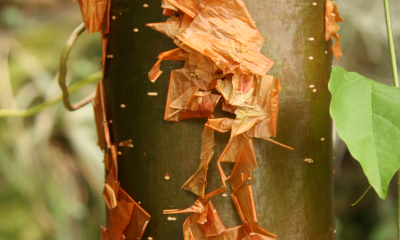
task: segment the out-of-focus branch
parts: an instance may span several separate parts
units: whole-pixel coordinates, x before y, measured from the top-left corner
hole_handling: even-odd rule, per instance
[[[62,100],[62,96],[60,96],[56,98],[47,102],[45,102],[36,106],[24,110],[12,109],[0,109],[0,118],[7,117],[28,117],[34,115],[47,108],[55,105],[61,101]],[[97,72],[92,74],[75,84],[67,88],[69,93],[73,93],[80,89],[84,86],[89,83],[95,82],[101,79],[102,77],[102,72]]]
[[[68,59],[69,53],[71,50],[74,44],[79,36],[85,29],[84,23],[81,23],[72,33],[67,41],[65,45],[61,56],[60,65],[60,70],[58,80],[61,89],[63,93],[62,99],[65,107],[67,109],[70,111],[74,111],[80,108],[90,102],[95,97],[95,93],[94,93],[75,104],[72,105],[70,102],[68,88],[66,84],[66,79],[67,69],[66,64]]]

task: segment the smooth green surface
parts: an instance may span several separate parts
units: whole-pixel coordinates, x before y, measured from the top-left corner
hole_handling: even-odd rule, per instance
[[[329,84],[329,89],[333,95],[330,109],[332,118],[335,120],[339,135],[345,142],[354,158],[359,161],[371,185],[382,199],[386,198],[388,185],[394,174],[400,167],[400,149],[397,144],[400,140],[400,89],[382,84],[364,77],[358,73],[352,72],[348,72],[344,69],[340,67],[334,67]]]
[[[292,147],[294,151],[283,148],[261,139],[254,139],[258,168],[254,173],[253,191],[260,226],[278,235],[278,240],[334,240],[333,186],[332,133],[329,111],[330,95],[327,88],[332,57],[329,43],[324,40],[324,0],[319,0],[317,6],[313,6],[309,0],[290,1],[284,0],[246,0],[247,7],[261,33],[266,39],[261,52],[276,62],[268,74],[276,76],[280,79],[283,90],[280,95],[280,108],[276,140]],[[192,206],[197,196],[179,188],[196,170],[200,162],[201,133],[207,119],[193,119],[172,123],[163,120],[165,105],[171,70],[182,68],[182,62],[166,61],[161,64],[162,75],[154,84],[148,80],[147,73],[156,62],[158,53],[176,48],[171,39],[145,26],[146,23],[166,21],[167,17],[163,16],[159,0],[133,1],[122,0],[112,4],[112,14],[116,19],[111,21],[111,29],[107,54],[114,56],[106,62],[105,86],[109,119],[113,120],[111,128],[113,143],[132,139],[134,148],[119,148],[122,154],[118,158],[121,186],[152,216],[142,239],[183,240],[182,225],[188,214],[176,215],[177,221],[168,221],[162,210],[170,208],[185,208]],[[209,167],[206,193],[219,188],[221,184],[216,162],[229,139],[229,133],[215,133],[215,153]],[[220,195],[211,199],[227,228],[241,224],[231,199],[228,190],[226,199]],[[216,117],[228,116],[218,104],[214,113]],[[229,174],[232,165],[224,164],[225,171]],[[147,92],[157,92],[159,96],[149,97]],[[166,181],[163,176],[168,171],[171,180]],[[304,162],[307,157],[313,159],[313,163]],[[317,91],[313,92],[309,85],[314,85]],[[124,7],[122,11],[118,10],[117,4]],[[314,37],[316,41],[310,42],[309,37]],[[149,8],[142,8],[146,2]],[[314,60],[308,60],[311,55]]]

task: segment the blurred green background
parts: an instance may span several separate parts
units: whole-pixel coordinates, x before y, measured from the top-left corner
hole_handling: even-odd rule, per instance
[[[54,107],[46,109],[38,114],[27,118],[0,118],[0,239],[34,240],[43,239],[99,239],[100,233],[99,225],[104,224],[105,208],[101,195],[104,172],[102,162],[102,153],[96,145],[97,140],[91,104],[73,113],[65,110],[60,103]],[[78,4],[67,0],[0,0],[0,109],[25,109],[55,98],[61,94],[57,81],[60,54],[65,42],[74,28],[82,21]],[[343,143],[336,136],[335,141],[335,199],[337,240],[397,240],[397,193],[395,181],[391,183],[387,200],[381,201],[371,189],[362,201],[354,207],[350,205],[360,197],[369,185],[358,163],[351,157]],[[383,0],[336,0],[340,12],[345,21],[339,33],[343,35],[341,43],[345,58],[333,63],[344,67],[349,71],[356,71],[365,76],[391,85],[392,77],[387,40],[383,6]],[[100,35],[96,33],[90,35],[84,34],[80,37],[71,53],[68,65],[69,73],[67,78],[70,83],[76,82],[92,73],[100,71],[100,58],[101,54]],[[391,1],[391,5],[395,42],[400,58],[400,1]],[[95,83],[86,86],[71,97],[73,102],[95,92]]]

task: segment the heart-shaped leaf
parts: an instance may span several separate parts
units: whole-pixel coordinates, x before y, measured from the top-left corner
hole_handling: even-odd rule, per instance
[[[339,135],[347,145],[352,156],[359,161],[370,183],[377,193],[382,199],[386,198],[388,185],[394,174],[400,167],[400,89],[382,84],[364,77],[358,73],[352,72],[348,72],[344,69],[339,67],[334,67],[328,87],[332,95],[332,100],[330,108],[331,115],[336,123]]]

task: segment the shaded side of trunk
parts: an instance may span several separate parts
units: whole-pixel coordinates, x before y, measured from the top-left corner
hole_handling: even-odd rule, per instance
[[[282,86],[277,136],[276,140],[292,147],[294,151],[287,150],[264,140],[254,139],[259,168],[254,172],[253,189],[260,226],[276,234],[279,240],[334,239],[333,184],[331,121],[329,114],[330,95],[327,88],[332,58],[329,43],[324,40],[324,0],[318,0],[316,7],[308,0],[275,0],[263,1],[257,0],[244,0],[261,33],[266,40],[261,52],[276,62],[268,74],[279,78]],[[169,82],[170,71],[182,67],[182,62],[164,61],[161,68],[164,72],[154,84],[148,80],[147,73],[155,63],[158,54],[176,47],[169,38],[145,26],[146,23],[165,21],[159,0],[137,1],[113,0],[111,28],[107,53],[114,56],[106,61],[105,87],[109,119],[113,121],[111,125],[112,141],[116,143],[129,139],[133,140],[134,148],[118,148],[121,153],[118,157],[119,173],[122,188],[150,214],[151,218],[143,239],[183,239],[182,226],[188,214],[176,215],[176,221],[167,221],[168,216],[161,214],[164,209],[191,207],[198,196],[181,189],[181,185],[196,171],[199,163],[201,135],[206,119],[195,119],[172,123],[163,120]],[[215,154],[209,165],[207,193],[221,186],[216,161],[229,139],[229,134],[215,133]],[[226,227],[231,227],[241,224],[232,200],[218,195],[212,200]],[[218,104],[215,117],[233,116],[222,112]],[[164,173],[169,173],[170,180],[164,180]],[[148,92],[157,92],[158,96],[148,96]],[[233,166],[225,166],[228,174]],[[313,159],[312,163],[304,162],[308,158]],[[121,103],[127,107],[121,109]],[[149,4],[147,9],[142,4]]]

